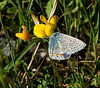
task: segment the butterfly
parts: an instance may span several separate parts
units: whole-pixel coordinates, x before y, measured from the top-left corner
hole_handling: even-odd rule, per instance
[[[86,45],[84,42],[76,38],[72,37],[68,35],[63,34],[63,33],[56,32],[52,34],[49,39],[49,45],[48,50],[50,58],[56,60],[64,60],[68,59],[71,55],[72,54],[73,54],[83,49]]]

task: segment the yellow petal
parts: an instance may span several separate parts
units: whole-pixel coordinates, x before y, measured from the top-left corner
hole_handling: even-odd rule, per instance
[[[53,24],[57,24],[57,23],[59,19],[59,17],[55,15],[50,19],[49,23]]]
[[[39,24],[34,26],[34,31],[33,31],[35,36],[39,37],[40,38],[45,38],[46,37],[45,30],[46,26],[45,28],[46,25],[42,24]]]
[[[54,31],[54,30],[51,25],[46,25],[45,33],[48,37],[52,35]]]
[[[49,23],[48,23],[46,19],[42,14],[40,17],[40,20],[46,24],[47,25],[41,24],[39,24],[35,25],[34,30],[34,35],[35,35],[40,38],[44,38],[48,36],[48,37],[52,35],[54,31],[55,27],[56,28],[58,20],[59,19],[57,15],[56,17],[56,15],[52,17]]]
[[[57,25],[55,24],[50,24],[49,22],[49,24],[52,28],[53,31],[55,29]]]
[[[22,25],[23,31],[22,33],[16,33],[16,35],[15,36],[25,41],[28,40],[30,40],[32,36],[31,35],[27,33],[26,28],[24,25]]]
[[[45,26],[47,25],[43,24],[38,24],[34,26],[34,30],[38,30],[45,31]]]
[[[27,34],[27,31],[25,26],[23,25],[22,24],[23,32],[23,36]]]
[[[37,31],[39,30],[35,31],[34,30],[34,35],[35,35],[39,38],[45,38],[46,37],[45,32],[41,31]]]
[[[16,33],[15,36],[21,39],[23,39],[23,33]]]
[[[47,22],[46,18],[42,15],[40,15],[40,20],[46,24],[47,24]]]
[[[25,41],[28,40],[30,40],[32,36],[29,34],[23,36],[23,33],[16,33],[15,36]]]
[[[23,32],[23,39],[24,41],[29,40],[30,40],[30,34],[28,34],[25,26],[23,25],[22,24]]]

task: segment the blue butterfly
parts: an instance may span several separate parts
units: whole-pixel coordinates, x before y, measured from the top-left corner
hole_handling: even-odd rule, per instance
[[[52,34],[49,39],[49,46],[48,50],[50,58],[56,60],[64,60],[68,59],[71,55],[72,54],[73,54],[83,49],[86,45],[84,42],[76,38],[72,37],[68,35],[63,34],[58,32],[56,32]]]

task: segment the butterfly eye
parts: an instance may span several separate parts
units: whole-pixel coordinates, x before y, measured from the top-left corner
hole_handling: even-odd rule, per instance
[[[58,36],[57,35],[57,33],[54,33],[54,37]]]

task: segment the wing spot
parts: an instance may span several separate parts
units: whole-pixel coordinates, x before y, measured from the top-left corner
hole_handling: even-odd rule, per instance
[[[79,45],[80,47],[80,44]]]
[[[61,38],[60,40],[62,41],[64,39]]]
[[[50,53],[52,53],[51,50]]]
[[[72,51],[73,53],[73,48]]]
[[[57,58],[59,55],[60,54],[56,54]]]
[[[74,40],[70,40],[70,43],[74,42],[72,41]]]
[[[76,47],[77,46],[74,46],[74,50]]]
[[[68,43],[65,42],[64,44],[66,45]]]
[[[55,53],[50,53],[53,55],[55,55]]]
[[[77,45],[79,43],[76,42],[75,44]]]
[[[60,54],[60,56],[63,56],[63,54]]]

